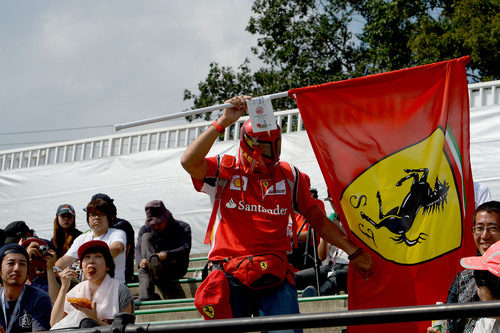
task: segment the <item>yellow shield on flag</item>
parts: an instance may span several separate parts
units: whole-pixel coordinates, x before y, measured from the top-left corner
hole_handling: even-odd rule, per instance
[[[360,240],[386,260],[405,265],[413,265],[432,260],[461,246],[462,232],[462,217],[460,201],[452,166],[444,149],[445,135],[442,129],[438,128],[426,139],[392,154],[374,164],[357,177],[344,191],[340,201],[350,229]]]

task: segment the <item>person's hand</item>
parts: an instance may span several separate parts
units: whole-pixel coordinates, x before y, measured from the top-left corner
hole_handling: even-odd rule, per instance
[[[234,107],[225,109],[223,115],[218,119],[218,123],[224,128],[225,128],[237,121],[247,110],[246,101],[252,98],[251,96],[236,96],[224,102],[226,103],[230,103],[234,105]]]
[[[167,259],[167,253],[165,252],[160,252],[158,253],[157,254],[157,255],[161,262],[162,261],[163,261]]]
[[[431,327],[427,327],[427,331],[425,332],[430,333],[436,333],[437,331],[436,329]]]
[[[34,257],[41,257],[41,255],[39,249],[39,245],[37,242],[33,241],[29,244],[29,245],[27,249],[26,249],[28,253],[30,259]]]
[[[74,278],[78,278],[78,274],[73,270],[68,267],[62,271],[58,273],[59,276],[61,280],[61,287],[69,287],[70,284],[72,279]]]
[[[44,257],[45,262],[46,260],[47,271],[52,271],[53,267],[54,267],[57,260],[57,256],[55,252],[53,250],[49,249]]]
[[[96,304],[94,301],[92,304],[92,309],[90,309],[86,308],[74,303],[70,303],[74,308],[82,312],[89,318],[99,321],[97,314]]]
[[[139,266],[139,267],[144,269],[147,268],[148,268],[149,264],[148,260],[144,258],[140,261]]]
[[[354,264],[359,273],[361,274],[363,278],[367,279],[373,274],[372,267],[372,260],[371,255],[365,252],[362,252],[361,254],[356,257],[352,260],[350,262]]]

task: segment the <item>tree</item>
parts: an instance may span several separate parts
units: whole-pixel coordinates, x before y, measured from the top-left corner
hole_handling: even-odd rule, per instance
[[[451,1],[447,0],[440,3],[441,14],[435,19],[431,17],[423,19],[420,23],[419,31],[410,42],[409,46],[412,50],[417,63],[438,61],[468,55],[472,56],[469,66],[469,79],[474,82],[495,80],[500,78],[500,59],[498,55],[500,51],[499,47],[500,43],[500,2],[493,0],[471,0]]]
[[[497,0],[310,0],[255,0],[252,9],[253,13],[246,30],[260,36],[256,46],[251,49],[266,65],[251,74],[247,60],[236,70],[211,63],[207,78],[199,84],[200,95],[185,90],[184,100],[193,100],[194,109],[218,103],[237,94],[263,95],[287,90],[291,88],[318,84],[415,66],[470,55],[469,76],[470,81],[499,79],[500,75],[499,52],[500,23],[499,4]],[[296,107],[291,99],[283,99],[272,102],[276,109]],[[356,26],[360,32],[355,34]]]
[[[353,11],[345,1],[337,1],[331,0],[323,2],[298,0],[293,1],[285,0],[256,0],[252,8],[254,15],[250,19],[247,29],[250,33],[262,36],[258,40],[257,46],[251,49],[273,72],[281,72],[282,86],[287,89],[349,78],[356,61],[357,55],[355,41],[349,28],[353,15]]]
[[[238,68],[237,73],[230,67],[221,66],[214,62],[210,63],[209,73],[205,80],[200,82],[197,86],[200,92],[197,96],[187,89],[184,90],[184,100],[188,100],[192,99],[194,104],[194,109],[217,104],[221,104],[226,100],[237,95],[253,93],[256,84],[253,81],[253,77],[250,72],[248,59],[246,59]],[[189,116],[185,118],[190,122],[195,118],[201,118],[210,119],[210,113],[209,114]]]
[[[364,67],[371,68],[366,73],[373,73],[398,69],[456,58],[467,55],[471,56],[468,74],[471,81],[488,81],[500,77],[499,50],[500,26],[499,2],[491,0],[420,0],[406,1],[402,0],[388,1],[352,1],[352,5],[366,21],[363,31],[360,36],[362,42],[361,49],[365,55],[363,61]]]
[[[395,70],[420,64],[414,58],[414,54],[411,48],[409,47],[410,41],[417,32],[419,24],[422,20],[430,17],[433,10],[435,9],[436,1],[417,0],[409,1],[400,0],[390,1],[377,0],[379,1],[351,1],[352,5],[363,19],[364,23],[363,29],[359,36],[361,42],[359,50],[362,54],[362,59],[359,65],[363,70],[363,74],[372,74],[380,72]]]

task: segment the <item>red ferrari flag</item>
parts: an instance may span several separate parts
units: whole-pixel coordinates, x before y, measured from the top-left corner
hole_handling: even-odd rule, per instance
[[[289,93],[296,101],[313,148],[335,206],[351,239],[372,256],[374,275],[365,281],[354,269],[349,271],[349,309],[361,309],[433,304],[446,301],[448,289],[460,268],[459,259],[476,253],[471,231],[474,197],[469,155],[469,106],[465,66],[469,57],[458,59],[402,70],[343,81],[290,90]],[[424,332],[430,322],[408,323],[350,327],[349,332]]]

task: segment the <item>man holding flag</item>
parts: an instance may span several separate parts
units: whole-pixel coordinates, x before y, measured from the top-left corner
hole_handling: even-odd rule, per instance
[[[213,209],[207,232],[206,242],[212,245],[209,255],[213,270],[206,281],[218,270],[223,270],[229,282],[229,299],[231,315],[219,316],[216,308],[212,305],[202,306],[202,314],[208,319],[298,313],[297,294],[286,264],[283,276],[276,282],[270,273],[277,266],[272,259],[278,257],[286,262],[286,253],[291,250],[290,239],[297,231],[289,227],[289,220],[296,227],[294,210],[305,216],[308,222],[324,239],[342,249],[350,256],[351,262],[365,279],[371,275],[371,257],[358,246],[354,245],[326,215],[317,206],[306,184],[305,175],[287,163],[279,161],[281,145],[281,132],[279,127],[268,132],[256,132],[249,119],[244,123],[241,132],[238,159],[228,155],[207,158],[210,149],[218,137],[223,133],[225,128],[237,121],[247,110],[246,100],[251,98],[247,96],[237,96],[226,102],[235,106],[224,110],[223,115],[189,145],[182,157],[181,164],[191,176],[196,190],[205,192],[211,196]],[[230,268],[236,257],[243,261],[250,256],[264,257],[260,263],[262,278],[253,282],[234,277],[240,276],[241,265],[238,270]]]

